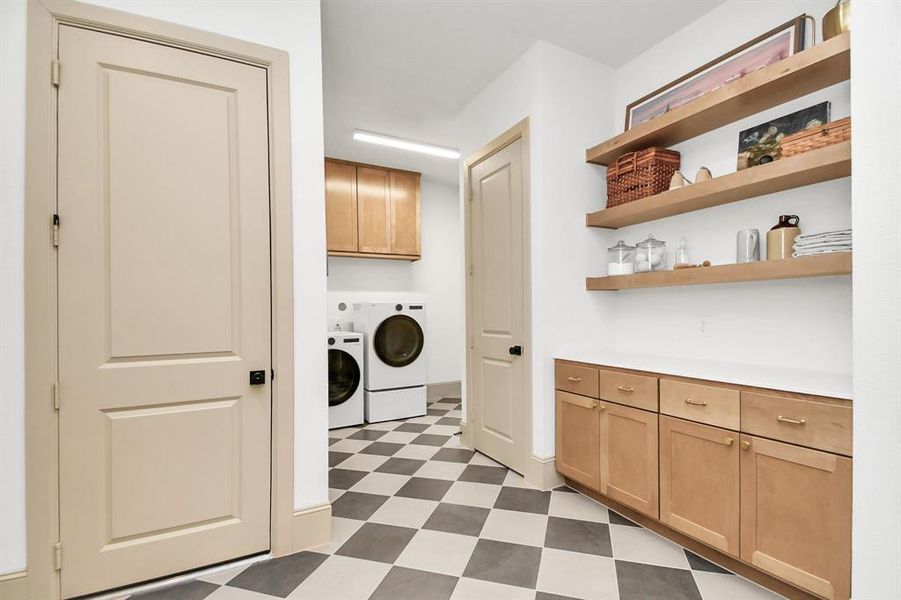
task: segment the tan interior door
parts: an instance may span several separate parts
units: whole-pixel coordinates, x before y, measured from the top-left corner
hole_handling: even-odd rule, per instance
[[[326,216],[327,250],[334,251],[358,252],[357,216],[357,184],[356,167],[352,165],[325,160]]]
[[[59,27],[59,49],[62,77],[58,98],[60,240],[58,258],[60,419],[60,514],[63,597],[71,597],[146,580],[262,551],[269,548],[270,396],[270,290],[267,107],[267,78],[263,69],[187,51],[68,26]],[[250,370],[265,370],[267,384],[249,386]]]
[[[477,449],[512,469],[523,473],[527,443],[525,436],[525,403],[529,400],[524,397],[527,355],[512,355],[511,348],[524,345],[524,324],[523,147],[519,139],[470,168],[471,197],[470,218],[472,275],[471,279],[471,367],[467,375],[472,380],[470,401],[474,410],[474,444]]]
[[[375,253],[391,253],[391,246],[390,228],[391,218],[389,171],[377,168],[360,166],[357,169],[358,227],[359,252]]]

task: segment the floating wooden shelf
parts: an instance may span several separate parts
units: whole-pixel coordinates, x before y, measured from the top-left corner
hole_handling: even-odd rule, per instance
[[[586,281],[587,290],[618,290],[657,287],[726,283],[843,275],[850,274],[852,269],[852,252],[839,252],[830,254],[778,260],[695,268],[603,277],[589,277]]]
[[[586,225],[614,229],[742,200],[843,177],[851,175],[851,142],[844,142],[719,177],[712,180],[693,184],[630,202],[626,204],[587,214]]]
[[[329,257],[365,258],[374,259],[383,259],[407,261],[415,262],[421,259],[421,255],[406,255],[398,254],[376,253],[371,253],[336,251],[327,251]]]
[[[624,153],[653,146],[670,146],[791,100],[846,80],[850,78],[850,34],[845,33],[759,70],[627,131],[586,151],[586,161],[605,166]]]

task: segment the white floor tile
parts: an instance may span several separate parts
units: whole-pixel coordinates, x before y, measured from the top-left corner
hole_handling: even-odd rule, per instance
[[[739,576],[698,571],[694,571],[693,574],[703,600],[717,600],[721,599],[738,600],[776,600],[782,597],[751,582]]]
[[[446,435],[448,436],[453,435],[459,431],[459,427],[451,425],[432,425],[422,433],[425,433],[435,435]]]
[[[639,527],[611,525],[610,530],[612,548],[614,558],[618,559],[667,567],[687,569],[690,567],[683,548],[669,541],[646,529]]]
[[[469,464],[486,466],[490,466],[499,467],[504,466],[485,455],[479,452],[476,452]]]
[[[544,548],[538,578],[537,587],[539,591],[591,600],[618,600],[619,595],[614,561],[609,558],[592,555]]]
[[[416,417],[406,420],[410,423],[425,424],[431,425],[437,422],[442,416],[424,415],[422,416]]]
[[[298,586],[287,598],[291,600],[321,600],[327,598],[345,600],[366,600],[376,589],[390,569],[392,565],[342,556],[331,556]]]
[[[396,474],[372,472],[364,477],[349,489],[354,492],[375,494],[387,496],[393,496],[410,478],[410,476]]]
[[[554,491],[551,496],[549,515],[586,521],[609,523],[609,517],[607,508],[594,500],[577,493]]]
[[[329,488],[329,502],[333,503],[347,490],[333,488]]]
[[[504,486],[513,487],[525,488],[530,489],[538,489],[538,488],[526,482],[522,476],[518,474],[513,471],[509,471],[507,475],[503,484]]]
[[[364,427],[367,429],[374,430],[389,431],[394,429],[402,423],[402,421],[386,421],[382,422],[368,424]]]
[[[205,598],[205,600],[272,600],[272,596],[251,591],[235,587],[223,586]]]
[[[458,435],[452,435],[444,445],[444,447],[449,448],[466,448],[462,441],[462,436]]]
[[[400,497],[390,497],[368,520],[374,522],[418,529],[422,527],[437,506],[437,501]]]
[[[321,553],[332,554],[340,548],[365,522],[362,521],[337,517],[332,517],[332,538],[329,544],[317,547],[310,550]]]
[[[456,481],[465,469],[467,465],[462,463],[455,463],[443,461],[429,461],[418,470],[415,474],[416,477],[421,477],[441,479]]]
[[[341,463],[337,468],[360,471],[370,472],[376,469],[389,459],[387,456],[363,454],[355,454]]]
[[[443,501],[449,503],[488,508],[494,507],[493,506],[501,490],[501,486],[469,482],[456,481],[444,496]]]
[[[390,431],[381,437],[378,441],[384,442],[408,444],[419,435],[418,433],[397,431]]]
[[[345,438],[329,447],[330,452],[331,451],[355,453],[359,452],[374,442],[370,441],[349,439]]]
[[[410,444],[402,448],[392,456],[402,458],[408,458],[422,460],[428,460],[440,449],[439,447],[414,444]]]
[[[497,509],[492,509],[484,525],[479,537],[489,539],[525,545],[543,547],[547,526],[548,516],[517,511],[512,511]]]
[[[197,578],[200,580],[221,585],[225,584],[246,569],[247,565],[239,567],[220,571],[199,577]]]
[[[395,562],[396,565],[454,576],[461,576],[466,567],[479,538],[464,535],[427,530],[419,530]]]
[[[534,592],[529,589],[469,578],[461,578],[458,582],[450,599],[452,600],[533,600]]]

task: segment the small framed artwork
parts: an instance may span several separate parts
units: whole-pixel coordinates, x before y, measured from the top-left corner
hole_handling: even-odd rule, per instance
[[[801,51],[804,47],[805,14],[794,19],[742,45],[628,105],[626,109],[625,130],[646,122],[758,70]]]
[[[830,103],[826,101],[767,122],[740,132],[739,136],[737,169],[741,170],[751,167],[781,159],[781,142],[784,137],[811,128],[816,128],[828,122],[830,117]]]

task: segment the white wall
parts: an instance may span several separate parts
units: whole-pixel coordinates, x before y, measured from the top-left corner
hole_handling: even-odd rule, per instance
[[[851,373],[851,287],[849,277],[830,278],[731,285],[622,291],[616,293],[616,347],[622,350],[764,365],[782,365],[834,372]],[[776,223],[779,214],[799,214],[803,233],[847,227],[851,224],[850,182],[847,178],[630,227],[609,234],[609,240],[623,239],[633,244],[651,233],[667,242],[671,257],[682,236],[687,237],[694,261],[709,259],[715,264],[735,262],[736,231],[756,227],[765,241],[766,231]],[[616,103],[611,117],[617,132],[622,130],[626,104],[753,37],[806,12],[819,18],[835,3],[831,0],[808,2],[726,2],[615,71]],[[850,115],[849,84],[844,83],[757,114],[673,147],[682,153],[682,170],[692,181],[699,166],[706,165],[717,176],[735,171],[739,131],[825,100],[830,100],[833,120]]]
[[[545,458],[554,454],[553,358],[561,351],[607,344],[604,326],[610,326],[610,299],[601,295],[584,293],[585,277],[602,265],[603,242],[584,227],[584,215],[604,192],[603,172],[584,163],[584,149],[597,141],[598,131],[609,130],[609,113],[612,109],[611,68],[545,42],[537,43],[462,110],[457,120],[461,152],[467,156],[525,117],[530,116],[532,345],[525,352],[531,357],[533,396],[533,455]]]
[[[326,396],[326,352],[319,342],[326,315],[322,98],[320,36],[319,2],[260,0],[194,0],[179,2],[163,1],[91,0],[98,4],[186,25],[286,50],[290,53],[292,152],[294,208],[295,332],[295,507],[304,508],[327,501],[327,406],[320,400]],[[21,382],[23,339],[22,220],[24,197],[23,191],[25,19],[24,2],[3,0],[0,4],[2,17],[3,131],[3,205],[0,211],[3,259],[0,321],[2,325],[0,419],[0,469],[0,574],[25,568],[23,439],[22,430],[23,396]]]
[[[425,354],[427,365],[427,382],[432,383],[460,381],[462,376],[461,352],[464,342],[464,310],[459,290],[462,251],[458,188],[423,176],[421,184],[421,219],[422,259],[414,262],[379,259],[329,258],[328,287],[328,305],[329,323],[333,324],[335,318],[342,318],[337,310],[338,302],[348,303],[368,301],[409,301],[425,303],[427,320]]]
[[[901,147],[897,141],[901,132],[901,111],[897,105],[901,92],[901,5],[897,2],[859,2],[854,5],[852,48],[853,196],[854,200],[853,223],[855,239],[854,274],[854,462],[852,587],[854,598],[861,600],[901,599],[901,204],[898,197],[901,186]]]

